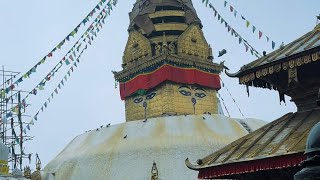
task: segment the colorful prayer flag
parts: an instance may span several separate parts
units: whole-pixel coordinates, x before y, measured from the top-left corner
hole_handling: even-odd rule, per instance
[[[260,31],[259,31],[259,38],[260,40],[262,36],[262,32]]]

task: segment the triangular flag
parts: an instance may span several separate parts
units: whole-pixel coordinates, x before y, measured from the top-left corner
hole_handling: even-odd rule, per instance
[[[227,1],[224,1],[224,7],[226,7],[227,3]]]
[[[272,41],[272,49],[276,48],[275,47],[275,43],[276,42]]]
[[[256,28],[257,27],[253,26],[253,34],[255,32]]]
[[[34,125],[34,121],[32,120],[31,119],[30,124]]]
[[[242,16],[240,17],[244,20],[246,20],[246,18]]]
[[[230,5],[230,11],[233,12],[233,8],[234,10],[233,6]]]
[[[225,26],[227,29],[228,24],[229,23],[225,22]]]
[[[248,50],[248,46],[245,44],[244,44],[246,48],[246,53]]]
[[[51,52],[46,56],[48,57],[52,57],[52,52]]]
[[[28,123],[27,128],[30,132],[30,127]]]
[[[39,90],[44,90],[44,89],[43,85],[39,85],[39,89],[38,87]]]
[[[69,58],[70,59],[73,61],[74,60],[72,55],[70,55]]]
[[[270,37],[266,36],[267,42],[269,42],[269,38]]]
[[[236,18],[237,14],[237,11],[235,9],[234,11],[234,15]]]
[[[56,89],[53,91],[57,94],[58,94],[58,90]]]
[[[246,27],[249,27],[250,23],[249,21],[246,21]]]
[[[221,18],[221,24],[225,21],[223,20],[225,19]]]
[[[47,102],[44,103],[45,108],[47,108]]]
[[[262,32],[260,31],[259,31],[259,38],[260,40],[262,36]]]
[[[221,17],[219,13],[218,15],[218,19],[219,21]]]
[[[65,61],[66,65],[69,65],[70,63],[70,62],[67,58]]]

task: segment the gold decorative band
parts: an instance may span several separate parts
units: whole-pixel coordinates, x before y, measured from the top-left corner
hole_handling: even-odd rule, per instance
[[[292,69],[292,68],[301,66],[302,65],[317,61],[318,60],[320,60],[320,51],[307,55],[291,60],[281,63],[268,67],[258,70],[252,73],[247,74],[239,78],[240,83],[243,84],[252,81],[256,78],[258,78],[269,75],[273,74],[275,72],[279,72],[282,70],[288,70],[288,68]]]

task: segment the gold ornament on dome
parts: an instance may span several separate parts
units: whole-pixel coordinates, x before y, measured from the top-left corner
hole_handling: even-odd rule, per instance
[[[201,30],[198,25],[191,25],[178,39],[178,44],[177,42],[178,50],[178,55],[186,56],[193,56],[199,59],[204,60],[208,60],[208,58],[210,54],[209,50],[209,46]]]

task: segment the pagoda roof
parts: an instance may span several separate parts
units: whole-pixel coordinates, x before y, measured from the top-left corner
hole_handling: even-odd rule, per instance
[[[191,164],[187,158],[186,161],[186,165],[191,169],[199,171],[198,179],[215,178],[233,178],[243,173],[249,173],[264,170],[279,169],[298,166],[305,158],[304,154],[306,141],[310,130],[316,123],[320,121],[320,108],[307,111],[293,113],[289,113],[278,119],[247,135],[235,141],[221,149],[208,156],[198,160],[196,165]]]
[[[320,24],[318,24],[313,30],[305,34],[299,38],[288,44],[283,46],[276,50],[256,60],[241,67],[239,71],[235,73],[227,73],[228,76],[233,77],[239,77],[241,84],[251,81],[255,78],[258,78],[269,74],[273,74],[273,72],[278,72],[281,70],[286,70],[288,67],[288,62],[292,61],[290,68],[313,62],[320,59]],[[313,57],[306,56],[306,54],[311,54],[314,53]]]

